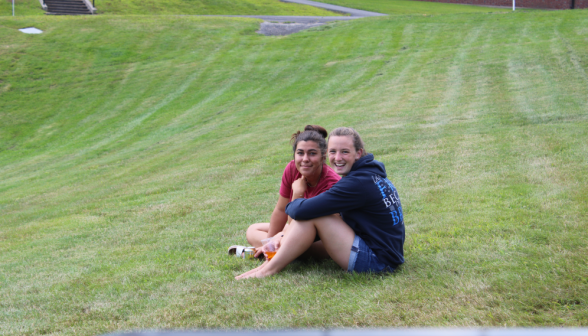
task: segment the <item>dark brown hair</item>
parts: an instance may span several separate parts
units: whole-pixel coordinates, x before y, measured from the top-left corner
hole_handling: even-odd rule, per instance
[[[296,152],[298,142],[303,141],[313,141],[319,146],[322,156],[326,158],[327,148],[327,144],[326,139],[328,135],[327,131],[322,127],[318,125],[307,125],[302,132],[298,131],[292,135],[291,140],[293,147],[293,152]]]
[[[362,150],[362,157],[366,155],[367,155],[367,151],[365,150],[365,146],[358,132],[352,128],[350,127],[339,127],[332,131],[329,137],[334,136],[349,136],[352,138],[355,150],[357,151]]]

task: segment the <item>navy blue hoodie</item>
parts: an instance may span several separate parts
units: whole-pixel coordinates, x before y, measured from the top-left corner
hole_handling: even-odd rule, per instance
[[[355,162],[350,172],[327,191],[310,199],[299,198],[289,203],[286,208],[286,213],[295,220],[307,220],[336,213],[340,213],[345,221],[354,231],[372,250],[381,262],[393,267],[404,263],[403,250],[403,245],[405,238],[405,230],[402,210],[397,191],[393,184],[388,180],[384,165],[380,162],[375,160],[372,154],[368,154]]]

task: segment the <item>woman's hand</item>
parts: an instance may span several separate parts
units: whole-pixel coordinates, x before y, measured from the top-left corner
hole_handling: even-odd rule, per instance
[[[296,180],[292,183],[292,192],[293,190],[292,200],[305,197],[304,196],[304,194],[307,189],[307,181],[306,179],[303,175],[302,177]]]
[[[265,242],[265,244],[255,250],[256,251],[254,257],[258,257],[259,256],[263,253],[264,254],[267,252],[277,251],[278,247],[276,245],[276,237],[272,237],[270,241]],[[261,241],[263,243],[265,239]],[[281,233],[278,234],[281,235]]]
[[[281,241],[284,235],[283,232],[281,232],[279,233],[273,237],[272,241],[274,244],[277,251],[281,246]]]
[[[263,253],[270,251],[276,251],[280,248],[281,244],[281,241],[284,235],[284,232],[280,232],[270,239],[271,240],[264,245],[258,248],[256,248],[254,257],[257,257]],[[272,246],[269,245],[271,244]]]
[[[265,245],[264,245],[260,247],[255,249],[255,252],[254,257],[257,258],[261,255],[264,254],[265,254],[266,250],[264,249]]]

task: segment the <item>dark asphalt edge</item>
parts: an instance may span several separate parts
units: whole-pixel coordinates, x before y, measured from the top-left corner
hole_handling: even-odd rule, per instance
[[[198,15],[205,17],[234,17],[255,18],[264,20],[257,33],[269,36],[280,36],[292,34],[302,30],[310,28],[333,21],[345,21],[368,17],[388,16],[385,14],[361,10],[308,0],[279,0],[286,3],[293,3],[311,6],[328,10],[338,13],[348,14],[351,16],[282,16],[260,15]]]
[[[279,0],[287,3],[294,3],[306,5],[329,10],[334,12],[341,13],[349,14],[353,17],[362,17],[383,16],[387,16],[387,14],[380,13],[362,10],[346,7],[335,5],[318,2],[310,0]]]

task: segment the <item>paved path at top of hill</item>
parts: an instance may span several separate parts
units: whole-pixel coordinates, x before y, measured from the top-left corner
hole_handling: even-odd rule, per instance
[[[323,3],[314,1],[306,0],[280,0],[284,2],[294,3],[312,6],[350,15],[353,17],[362,17],[381,16],[385,16],[388,14],[385,14],[374,12],[355,9],[347,7]]]
[[[325,16],[321,17],[313,16],[275,16],[253,15],[206,15],[208,16],[239,17],[257,18],[266,21],[261,24],[259,33],[265,35],[288,35],[299,31],[305,29],[317,26],[332,21],[351,20],[365,17],[386,16],[386,14],[355,9],[346,7],[306,0],[281,0],[281,1],[306,5],[322,8],[336,12],[351,15],[349,16]]]

